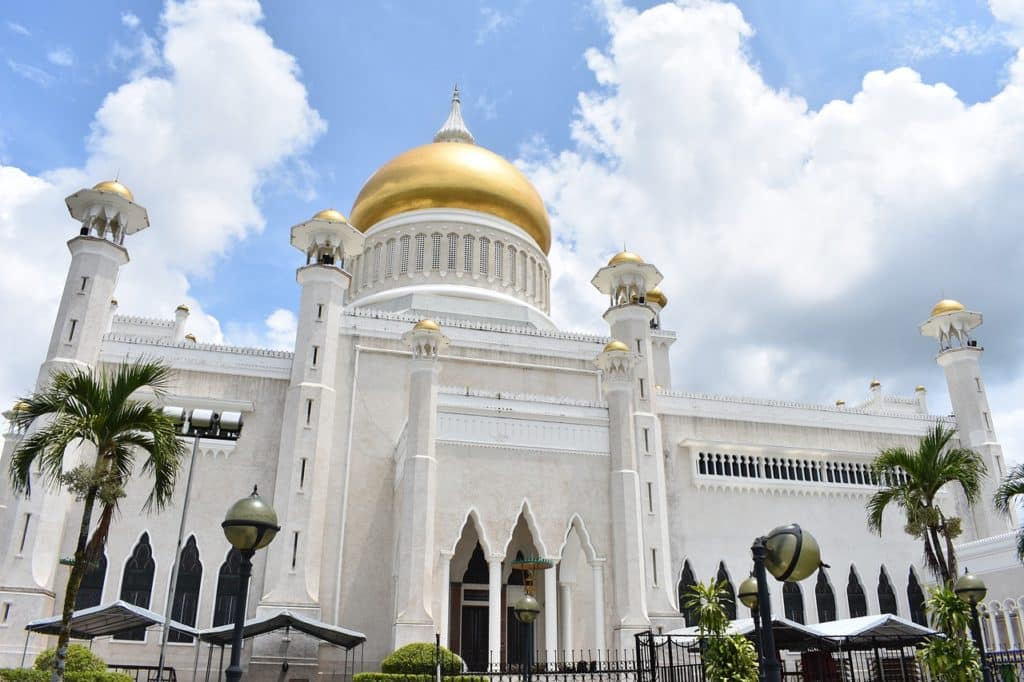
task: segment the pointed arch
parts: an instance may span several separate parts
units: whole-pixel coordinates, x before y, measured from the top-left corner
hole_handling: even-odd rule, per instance
[[[487,537],[478,510],[474,507],[470,507],[463,522],[449,547],[448,551],[454,554],[468,526],[472,525],[475,531],[485,557],[492,553],[492,545]]]
[[[854,566],[851,564],[848,580],[847,589],[847,595],[850,617],[853,618],[866,616],[868,612],[865,593],[861,582]]]
[[[82,580],[76,597],[74,609],[76,610],[101,605],[108,562],[105,550],[96,561],[90,566]]]
[[[716,577],[716,581],[724,587],[720,598],[720,602],[726,613],[729,620],[736,620],[737,616],[737,609],[735,589],[724,563],[724,561],[720,561]]]
[[[815,597],[817,612],[818,622],[828,622],[836,620],[837,611],[835,593],[824,568],[819,568],[815,588]]]
[[[783,597],[784,613],[785,617],[791,620],[802,624],[805,623],[805,615],[802,591],[798,583],[789,581],[783,583]]]
[[[596,550],[593,545],[591,536],[582,518],[578,513],[574,513],[570,519],[565,532],[563,535],[563,539],[558,551],[560,557],[564,552],[571,533],[575,530],[577,533],[584,552],[589,562],[595,561],[598,557]]]
[[[124,567],[119,598],[128,603],[146,608],[150,606],[155,569],[155,562],[148,532],[143,532]],[[113,639],[135,641],[145,641],[145,628],[137,628],[117,635]]]
[[[489,567],[483,549],[478,541],[470,557],[467,567],[458,582],[463,583],[488,585],[489,577]]]
[[[576,583],[581,554],[591,566],[599,557],[593,545],[589,531],[579,514],[573,514],[567,526],[558,550],[558,577],[564,583]],[[572,541],[575,533],[576,539]]]
[[[697,580],[690,563],[688,559],[684,561],[677,588],[678,594],[680,613],[682,613],[687,626],[696,626],[698,622],[697,609],[689,606],[688,601],[692,588],[697,585]]]
[[[212,625],[215,627],[233,622],[235,606],[239,597],[242,556],[238,550],[232,548],[228,553],[218,572],[218,580],[216,589]]]
[[[524,521],[540,557],[548,557],[547,549],[540,532],[539,526],[537,523],[528,499],[524,498],[520,506],[520,510],[509,530],[502,547],[504,556],[508,555],[516,528],[521,517]]]
[[[877,591],[879,603],[879,613],[886,614],[898,615],[898,607],[895,593],[884,565],[880,569],[878,585]]]
[[[911,618],[914,623],[927,627],[927,615],[925,605],[925,596],[919,582],[913,566],[909,568],[908,585],[908,600]]]
[[[171,613],[173,620],[186,625],[195,626],[197,621],[198,605],[202,581],[203,568],[195,536],[191,535],[182,549],[179,560],[179,565]],[[169,641],[180,643],[192,643],[192,636],[173,631],[169,635]]]

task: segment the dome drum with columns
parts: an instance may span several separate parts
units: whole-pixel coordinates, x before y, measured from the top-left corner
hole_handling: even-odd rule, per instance
[[[366,633],[365,669],[373,670],[394,647],[439,637],[475,671],[521,669],[522,631],[508,607],[525,594],[516,561],[533,556],[549,566],[532,586],[542,609],[533,627],[540,660],[563,661],[584,650],[597,661],[634,652],[634,634],[690,626],[683,598],[695,580],[736,582],[750,569],[750,541],[774,527],[797,521],[816,535],[828,564],[819,582],[770,587],[777,609],[809,623],[861,614],[842,595],[890,592],[898,616],[919,619],[929,578],[918,542],[905,535],[898,514],[886,515],[881,538],[866,530],[864,504],[875,490],[870,461],[884,447],[914,447],[939,419],[957,428],[957,442],[980,452],[990,472],[1005,472],[973,336],[982,316],[945,300],[919,329],[937,340],[954,416],[929,415],[923,388],[903,397],[866,381],[863,399],[826,405],[692,392],[686,385],[686,367],[702,361],[701,348],[684,347],[674,357],[670,313],[659,268],[626,249],[596,267],[592,283],[607,302],[602,335],[564,331],[548,317],[551,234],[543,202],[518,169],[478,145],[463,122],[458,93],[435,141],[397,156],[368,180],[348,216],[329,208],[290,228],[297,283],[295,343],[289,352],[198,343],[188,331],[187,305],[156,319],[114,313],[118,271],[128,265],[128,248],[149,219],[125,186],[103,183],[67,198],[76,226],[67,278],[36,386],[60,368],[112,368],[139,358],[157,358],[172,366],[176,378],[163,403],[243,413],[245,426],[237,441],[200,441],[186,529],[181,600],[174,616],[200,629],[229,622],[237,566],[219,526],[229,500],[245,496],[255,483],[277,511],[282,531],[256,558],[246,618],[289,613]],[[0,636],[0,668],[27,662],[53,642],[24,632],[25,623],[60,612],[66,573],[57,567],[77,533],[81,507],[71,496],[44,489],[21,497],[0,477],[0,603],[10,606]],[[167,601],[183,497],[176,494],[164,514],[125,514],[114,523],[103,557],[86,575],[83,608],[126,597],[160,612]],[[994,599],[1022,598],[1009,522],[987,506],[967,509],[955,491],[943,491],[939,504],[964,520],[959,560],[989,569],[984,578]],[[248,680],[275,682],[287,661],[290,678],[315,679],[345,665],[342,653],[291,632],[256,637],[246,651]],[[158,638],[96,641],[95,651],[112,664],[158,660]],[[168,665],[189,672],[197,660],[192,645],[168,646]],[[5,434],[0,468],[5,468],[25,434],[12,430]],[[142,508],[146,487],[131,485],[123,507]],[[682,360],[682,386],[674,388],[672,360]],[[990,500],[997,477],[988,476],[981,497]],[[878,613],[882,602],[867,599],[867,612]]]

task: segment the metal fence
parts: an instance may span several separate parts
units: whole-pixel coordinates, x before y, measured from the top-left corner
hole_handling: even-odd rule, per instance
[[[1024,650],[1012,650],[1008,651],[992,652],[987,654],[986,661],[988,669],[991,674],[992,682],[1024,682]]]
[[[109,671],[125,674],[131,676],[135,682],[177,682],[175,667],[164,666],[162,672],[161,679],[158,680],[158,666],[150,666],[119,664],[109,664],[107,667]]]

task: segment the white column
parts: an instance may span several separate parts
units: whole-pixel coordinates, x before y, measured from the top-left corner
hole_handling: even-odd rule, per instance
[[[437,592],[440,603],[438,625],[442,646],[449,647],[450,616],[450,596],[451,592],[450,579],[450,566],[453,553],[448,551],[441,551],[439,561],[439,575]]]
[[[501,625],[502,557],[493,554],[489,560],[489,629],[488,636],[489,662],[493,669],[500,668],[501,656]]]
[[[544,571],[544,586],[545,602],[544,606],[545,630],[545,645],[547,661],[552,662],[557,661],[558,633],[558,607],[556,569],[553,565],[552,567]]]
[[[559,583],[559,602],[561,618],[561,630],[560,637],[563,654],[563,658],[568,661],[571,657],[571,651],[573,647],[573,611],[572,604],[574,583]]]
[[[605,609],[604,580],[604,565],[603,560],[596,560],[591,564],[593,573],[594,591],[594,597],[593,601],[594,609],[595,643],[595,647],[601,655],[606,655],[606,632]]]

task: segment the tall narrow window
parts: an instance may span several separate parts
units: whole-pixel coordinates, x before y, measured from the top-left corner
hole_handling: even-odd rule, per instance
[[[473,273],[474,251],[474,237],[470,235],[466,235],[464,238],[464,264],[463,269],[465,273]]]
[[[979,392],[983,391],[983,389],[980,377],[975,377],[976,387],[978,392]],[[84,290],[84,285],[83,288]]]
[[[212,624],[215,627],[233,622],[236,602],[239,598],[240,586],[240,575],[242,559],[241,553],[235,549],[231,549],[219,570],[215,599]]]
[[[415,240],[415,269],[418,273],[424,269],[426,235],[422,234],[417,234]]]
[[[908,600],[910,608],[910,612],[913,622],[923,626],[927,626],[927,618],[925,606],[925,596],[912,567],[909,572],[908,587]]]
[[[644,451],[646,454],[650,454],[650,437],[649,428],[645,427],[642,430],[643,441]]]
[[[480,274],[485,275],[489,274],[490,252],[490,240],[484,237],[480,239],[480,257],[479,264]]]
[[[7,624],[8,622],[11,610],[12,604],[11,602],[5,602],[3,605],[2,617],[0,617],[0,624]]]
[[[888,576],[883,566],[880,570],[878,588],[877,590],[879,602],[880,613],[887,614],[898,615],[897,602],[895,594]]]
[[[441,247],[442,235],[439,233],[435,233],[431,235],[432,244],[431,261],[431,268],[436,271],[440,269],[441,255]]]
[[[300,458],[300,469],[299,490],[303,489],[306,475],[307,462],[307,458]]]
[[[78,320],[72,319],[70,322],[69,330],[68,341],[69,342],[73,341],[77,328]]]
[[[361,258],[362,264],[361,272],[362,286],[364,287],[368,286],[371,267],[370,260],[371,249],[367,246]]]
[[[411,237],[407,235],[401,237],[400,241],[399,262],[399,274],[403,275],[408,273],[410,244]]]
[[[853,566],[851,567],[848,579],[847,593],[850,616],[852,618],[867,616],[867,606],[866,597],[861,583]]]
[[[312,366],[315,367],[318,365],[319,353],[319,346],[314,345],[312,348]]]
[[[658,574],[657,551],[655,548],[651,548],[652,576],[652,584],[656,587],[658,584]]]
[[[155,567],[148,533],[143,533],[136,545],[124,569],[120,593],[120,600],[148,609],[150,604]],[[114,635],[114,639],[133,641],[145,641],[145,627],[140,627]]]
[[[313,399],[306,399],[306,409],[305,422],[307,425],[311,424],[311,420],[313,407]]]
[[[829,622],[836,620],[836,601],[833,589],[829,582],[824,569],[819,568],[815,588],[815,595],[818,618],[818,622]]]
[[[514,288],[517,284],[517,251],[515,247],[510,244],[508,248],[509,266],[509,273],[510,283]]]
[[[316,305],[317,311],[317,317],[318,321],[323,319],[324,306],[323,304],[318,304]]]
[[[640,398],[645,398],[645,381],[642,377],[639,380],[639,386]]]
[[[494,273],[496,278],[500,280],[503,278],[503,270],[504,246],[502,242],[495,242],[494,249],[495,258],[494,267]]]
[[[736,620],[737,616],[737,607],[735,590],[727,571],[724,562],[720,562],[716,578],[717,582],[723,587],[719,601],[724,609],[729,620]]]
[[[385,278],[391,278],[394,273],[394,264],[396,252],[396,243],[394,239],[389,239],[386,244]]]
[[[983,412],[983,415],[986,426],[987,429],[991,430],[992,428],[990,417],[988,412]]]
[[[648,512],[652,514],[654,513],[653,486],[653,482],[647,482],[646,487],[647,485]]]
[[[31,513],[26,513],[24,517],[24,522],[20,541],[19,546],[18,554],[22,554],[25,548],[31,517]]]
[[[81,583],[76,597],[74,609],[79,610],[101,604],[107,566],[107,558],[104,552],[98,559],[91,563]]]
[[[180,623],[195,627],[197,619],[197,610],[202,580],[203,567],[200,558],[195,536],[190,536],[181,552],[179,567],[172,608],[172,619]],[[193,641],[192,636],[171,630],[169,634],[169,642],[188,643]]]
[[[291,569],[295,570],[297,562],[297,550],[299,539],[299,532],[294,530],[293,534],[293,538],[291,560]]]
[[[698,623],[698,609],[690,603],[693,588],[697,585],[697,581],[688,560],[684,564],[677,590],[679,607],[687,626],[696,626]]]
[[[378,243],[373,247],[374,257],[372,280],[375,283],[381,280],[381,276],[383,257],[383,245]]]
[[[80,292],[81,292],[85,293],[88,282],[88,277],[83,276],[81,279]]]
[[[448,233],[448,257],[447,272],[455,272],[457,269],[457,260],[459,235],[456,233]]]
[[[642,353],[641,344],[641,339],[636,339],[636,346],[637,352],[638,354]]]
[[[783,586],[783,595],[784,613],[785,617],[791,620],[802,624],[805,623],[804,605],[801,590],[799,584],[795,582],[785,582]]]

